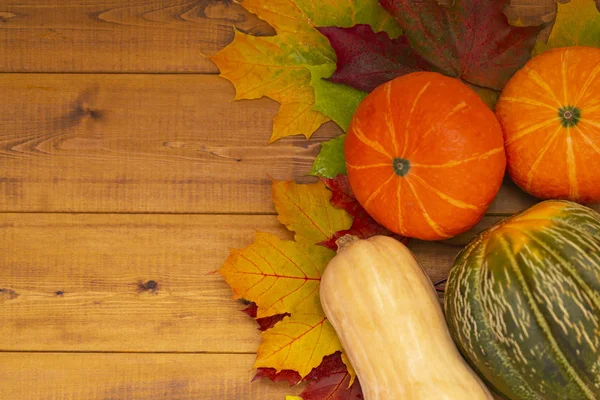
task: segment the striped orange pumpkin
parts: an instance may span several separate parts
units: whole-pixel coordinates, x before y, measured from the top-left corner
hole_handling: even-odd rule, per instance
[[[352,120],[345,142],[345,155],[349,181],[358,201],[378,222],[394,232],[410,237],[431,240],[447,238],[467,230],[479,221],[500,188],[505,169],[505,156],[501,128],[493,113],[473,91],[458,80],[435,73],[421,72],[402,76],[377,88],[361,103]]]
[[[498,102],[496,111],[504,132],[508,162],[508,171],[515,183],[527,192],[539,198],[567,199],[590,203],[600,203],[600,49],[585,47],[571,47],[550,50],[530,60],[507,84]]]

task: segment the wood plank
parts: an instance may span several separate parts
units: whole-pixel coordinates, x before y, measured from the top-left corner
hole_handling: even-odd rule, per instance
[[[499,215],[511,215],[526,209],[541,201],[524,192],[506,176],[503,184],[496,198],[487,211],[488,214]],[[600,213],[600,204],[588,205],[588,206]]]
[[[0,321],[0,351],[125,351],[196,352],[256,352],[260,339],[255,323],[240,312],[242,304],[231,300],[231,290],[218,274],[210,274],[220,267],[228,255],[228,248],[242,248],[251,243],[256,230],[270,232],[286,240],[292,237],[273,216],[195,215],[32,214],[0,214]],[[498,218],[488,217],[472,232],[443,243],[414,241],[409,245],[434,282],[445,278],[458,251],[470,240],[474,233],[491,225]]]
[[[0,125],[4,128],[0,138],[0,212],[139,212],[194,213],[273,213],[269,175],[277,179],[293,179],[303,182],[310,180],[306,176],[319,149],[319,143],[342,133],[333,123],[327,124],[308,142],[302,137],[287,138],[267,147],[277,104],[268,100],[233,102],[234,92],[231,84],[215,76],[187,75],[78,75],[0,74],[0,86],[3,94],[0,98]],[[489,213],[512,214],[536,202],[507,180]]]
[[[213,273],[226,259],[229,247],[242,247],[252,242],[256,229],[291,238],[273,216],[114,215],[98,214],[77,215],[59,214],[0,214],[0,321],[0,350],[114,351],[254,352],[260,342],[256,324],[241,313],[242,303],[231,301],[231,291],[219,275]]]
[[[272,213],[270,178],[309,181],[306,176],[319,149],[319,143],[340,133],[339,128],[331,123],[324,127],[309,142],[303,137],[286,138],[267,147],[278,105],[269,100],[233,102],[234,90],[229,82],[215,76],[187,75],[81,75],[0,74],[0,110],[0,124],[3,128],[0,137],[0,211],[22,212],[143,212],[190,213]]]
[[[47,353],[1,353],[0,358],[0,397],[10,399],[45,400],[70,400],[75,399],[98,400],[145,400],[149,399],[194,400],[284,400],[286,395],[298,395],[304,386],[289,387],[284,383],[273,383],[267,380],[251,383],[254,373],[250,369],[255,355],[199,354],[183,354]],[[502,400],[500,396],[494,395],[495,399]]]
[[[98,400],[139,400],[158,399],[181,400],[234,400],[284,400],[286,394],[297,394],[302,390],[302,386],[290,388],[284,383],[275,384],[265,381],[250,383],[254,373],[250,371],[255,355],[175,354],[130,354],[0,353],[0,397],[7,399],[46,400],[70,400],[75,399]]]
[[[105,0],[101,2],[82,0],[18,0],[0,3],[0,72],[142,72],[163,73],[186,72],[217,73],[217,68],[208,57],[233,40],[233,26],[242,31],[259,35],[275,34],[272,28],[236,3],[226,0]]]

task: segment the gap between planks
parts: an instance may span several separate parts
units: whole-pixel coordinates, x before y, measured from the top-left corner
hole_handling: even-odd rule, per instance
[[[48,76],[57,75],[87,75],[91,76],[98,75],[149,75],[172,76],[178,76],[182,75],[191,76],[197,75],[198,76],[217,76],[221,73],[219,71],[197,72],[188,72],[184,71],[180,72],[149,72],[141,70],[139,71],[126,71],[122,72],[118,71],[109,71],[105,72],[101,71],[93,72],[86,72],[76,71],[72,72],[64,71],[29,71],[25,72],[13,71],[0,71],[0,74],[7,75],[50,75]]]
[[[277,216],[277,212],[228,212],[224,213],[216,212],[213,213],[209,212],[192,213],[188,212],[163,212],[165,211],[157,212],[104,212],[100,211],[82,212],[56,211],[51,211],[47,212],[41,211],[16,211],[7,210],[3,211],[0,211],[0,215],[5,214],[22,214],[41,215],[45,214],[74,215],[124,215],[166,215],[189,216],[271,216]],[[513,213],[486,213],[485,217],[494,217],[507,218],[515,214]]]
[[[5,210],[0,211],[0,215],[7,214],[26,214],[37,215],[50,214],[57,215],[55,214],[64,215],[120,215],[159,215],[192,216],[267,216],[277,216],[277,212],[200,212],[196,213],[184,212],[176,212],[178,211],[168,212],[163,211],[157,212],[132,212],[128,211],[120,212],[116,212],[112,211],[108,212],[99,211],[81,212],[59,211],[18,211]]]
[[[251,352],[219,351],[118,351],[120,350],[112,351],[80,350],[8,350],[0,349],[0,354],[5,353],[13,353],[36,354],[42,353],[43,354],[133,354],[131,355],[140,354],[153,354],[176,355],[256,355],[256,352]]]

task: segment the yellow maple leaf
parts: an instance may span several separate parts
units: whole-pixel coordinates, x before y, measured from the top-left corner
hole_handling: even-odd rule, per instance
[[[333,0],[325,2],[316,2],[312,0],[244,0],[241,5],[275,27],[278,35],[273,37],[253,37],[237,32],[232,43],[212,58],[219,68],[222,76],[231,81],[236,88],[236,99],[254,99],[266,96],[282,104],[275,118],[271,142],[286,136],[301,134],[309,138],[319,126],[329,120],[325,115],[313,109],[315,102],[314,91],[310,85],[311,75],[307,67],[328,64],[335,65],[336,56],[327,39],[319,33],[316,27],[327,26],[351,27],[357,24],[369,24],[377,31],[385,30],[393,35],[398,35],[400,30],[394,19],[382,9],[377,0]]]
[[[296,370],[303,378],[322,362],[323,357],[342,350],[341,345],[333,328],[327,319],[320,305],[319,291],[321,276],[335,252],[315,243],[331,238],[337,231],[348,229],[353,219],[343,210],[334,208],[330,203],[331,192],[320,182],[308,185],[300,185],[293,182],[273,181],[273,199],[282,222],[291,230],[296,232],[296,241],[285,241],[272,234],[258,232],[254,243],[242,250],[232,249],[228,258],[219,271],[232,288],[235,298],[243,298],[257,304],[257,317],[261,318],[286,313],[292,314],[262,334],[262,342],[258,350],[255,367]],[[344,360],[351,375],[356,376],[345,356]]]
[[[317,298],[321,276],[329,260],[336,254],[332,251],[321,246],[304,244],[291,241],[284,241],[271,234],[258,232],[254,243],[243,250],[231,250],[230,256],[219,271],[231,287],[234,293],[234,298],[243,298],[258,304],[257,317],[261,318],[278,314],[290,313],[307,303],[312,305]]]
[[[232,250],[230,256],[219,271],[233,289],[235,298],[244,298],[257,304],[257,317],[261,318],[277,314],[291,313],[291,317],[287,317],[270,329],[262,333],[262,341],[259,347],[255,367],[275,368],[278,372],[284,369],[297,371],[303,378],[322,362],[323,357],[342,350],[341,344],[333,328],[327,319],[320,305],[319,291],[321,276],[328,262],[335,255],[333,251],[321,246],[281,240],[274,235],[257,232],[255,243],[242,250]],[[356,374],[344,354],[343,359],[353,380]]]
[[[257,357],[254,367],[274,368],[278,372],[282,370],[296,370],[303,379],[312,369],[320,365],[324,357],[338,351],[342,351],[342,347],[333,327],[326,318],[318,300],[305,309],[298,311],[287,317],[270,329],[262,333],[262,340],[257,353]]]
[[[295,232],[295,238],[297,242],[313,244],[322,242],[332,237],[336,232],[349,229],[352,224],[352,218],[346,211],[332,206],[330,202],[331,193],[321,181],[310,185],[298,184],[292,181],[273,181],[272,190],[273,201],[278,213],[278,219],[291,231]]]

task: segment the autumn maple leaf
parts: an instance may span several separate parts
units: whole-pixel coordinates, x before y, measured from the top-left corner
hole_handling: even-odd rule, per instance
[[[363,90],[370,90],[392,78],[418,70],[436,71],[461,79],[466,83],[491,90],[501,90],[511,76],[529,59],[540,28],[536,27],[520,28],[509,25],[502,9],[509,1],[466,0],[454,2],[450,7],[441,6],[436,0],[413,1],[409,0],[380,0],[380,4],[397,19],[404,32],[404,37],[392,39],[383,34],[376,34],[367,27],[340,28],[336,26],[321,30],[330,40],[338,56],[338,68],[331,80]],[[364,79],[365,75],[371,77],[367,85]]]
[[[302,134],[308,138],[320,125],[329,120],[325,115],[315,109],[315,95],[311,85],[311,72],[308,67],[322,67],[314,72],[326,73],[328,66],[335,66],[335,54],[328,42],[315,28],[319,26],[352,26],[356,24],[369,24],[377,31],[385,30],[394,36],[400,33],[397,23],[378,4],[376,0],[333,0],[325,2],[317,2],[305,0],[244,0],[241,5],[267,22],[276,30],[278,36],[268,37],[253,37],[236,31],[234,41],[211,59],[220,67],[221,75],[231,81],[236,86],[236,99],[254,99],[266,96],[282,104],[275,118],[271,142],[289,135]]]
[[[344,154],[345,135],[342,135],[321,144],[321,149],[314,162],[310,174],[321,177],[332,179],[340,175],[347,175]],[[339,87],[344,85],[335,85]]]
[[[348,229],[352,223],[352,216],[338,208],[331,207],[330,202],[331,194],[327,194],[323,185],[299,185],[294,182],[274,181],[272,187],[272,196],[278,215],[278,220],[291,231],[295,232],[295,240],[300,243],[306,243],[313,244],[322,242],[334,236],[336,232]]]
[[[258,232],[255,243],[243,250],[234,250],[220,271],[234,291],[234,297],[247,299],[257,304],[257,317],[264,317],[285,313],[292,314],[260,334],[262,338],[254,368],[273,368],[277,372],[284,370],[297,371],[302,378],[320,364],[324,356],[343,350],[333,328],[327,319],[321,307],[318,292],[321,276],[329,260],[336,254],[332,251],[322,246],[280,240],[275,236]]]
[[[360,384],[357,380],[353,380],[351,375],[348,371],[340,353],[335,354],[325,357],[321,366],[315,369],[303,380],[308,383],[306,389],[300,394],[300,398],[304,400],[362,400],[363,396]]]
[[[284,318],[290,315],[289,313],[276,314],[271,316],[259,318],[257,316],[258,307],[255,302],[251,302],[246,308],[241,311],[246,314],[255,320],[259,326],[259,331],[264,331],[273,327],[276,323],[280,322]]]
[[[274,382],[287,382],[290,386],[294,386],[301,382],[302,379],[297,371],[291,370],[284,370],[277,372],[276,368],[258,368],[255,376],[252,381],[254,381],[262,379],[267,378]]]
[[[417,71],[430,70],[435,70],[435,67],[419,55],[411,46],[406,36],[401,36],[393,40],[384,32],[375,33],[368,25],[357,25],[343,30],[337,27],[328,27],[319,29],[330,41],[338,56],[337,70],[330,80],[335,83],[350,84],[358,90],[369,92],[381,84],[402,75]]]
[[[348,229],[352,223],[352,218],[345,210],[333,207],[330,202],[332,194],[321,181],[310,185],[300,185],[293,182],[273,181],[273,199],[280,221],[296,234],[296,241],[281,240],[275,235],[258,232],[254,243],[244,249],[233,249],[223,266],[219,271],[232,288],[235,297],[251,302],[245,312],[256,318],[263,329],[254,367],[259,369],[259,377],[264,375],[276,380],[282,379],[292,383],[298,375],[302,379],[322,363],[323,357],[342,350],[341,344],[333,328],[327,319],[320,305],[319,292],[320,280],[325,268],[336,253],[315,243],[330,239],[339,231]]]
[[[242,250],[231,250],[231,254],[220,271],[233,290],[235,298],[244,298],[257,304],[257,317],[261,318],[294,311],[298,307],[303,306],[305,302],[312,304],[312,297],[317,296],[321,276],[328,261],[334,256],[333,252],[320,246],[303,244],[290,241],[282,241],[275,235],[258,232],[254,244]]]
[[[304,377],[321,364],[324,356],[340,351],[342,347],[332,325],[328,321],[321,308],[319,298],[315,296],[316,301],[313,306],[295,310],[290,317],[286,317],[283,321],[277,324],[273,328],[261,333],[262,341],[259,347],[256,361],[254,365],[255,368],[264,367],[273,368],[278,371],[285,370],[296,370],[300,376]]]
[[[307,386],[299,396],[294,398],[305,400],[356,400],[363,399],[362,392],[359,381],[353,379],[353,374],[348,371],[347,366],[347,362],[343,360],[342,353],[338,352],[324,357],[322,363],[302,379],[297,372],[285,370],[275,374],[275,369],[259,369],[255,379],[268,378],[275,382],[287,382],[292,386],[301,382],[308,383]]]

